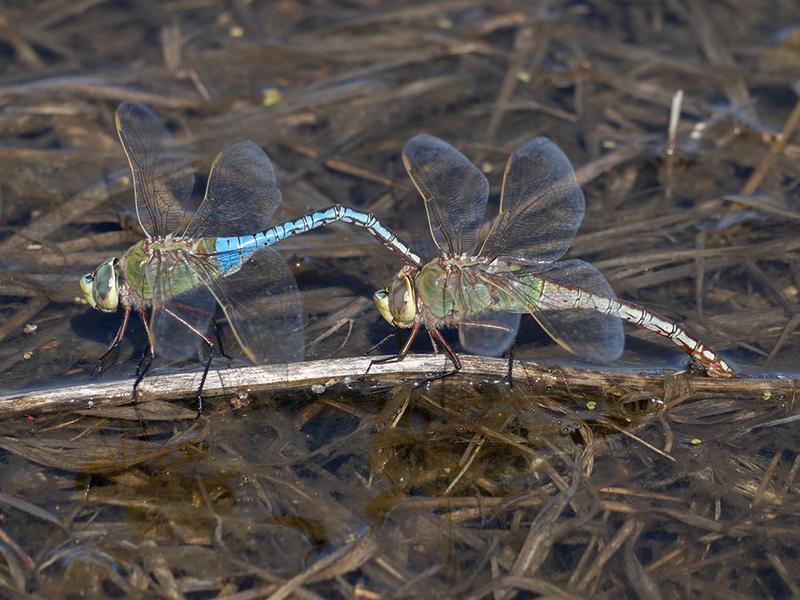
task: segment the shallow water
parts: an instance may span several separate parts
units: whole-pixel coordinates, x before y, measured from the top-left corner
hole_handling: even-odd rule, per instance
[[[91,383],[93,365],[115,332],[119,316],[99,314],[76,302],[78,277],[139,239],[112,115],[117,103],[130,98],[149,104],[187,144],[202,176],[220,148],[248,137],[266,149],[277,169],[285,198],[279,219],[340,202],[375,213],[422,254],[433,251],[423,210],[399,160],[404,141],[422,130],[452,142],[486,172],[492,186],[489,212],[496,209],[505,158],[520,142],[540,134],[556,140],[576,167],[587,197],[587,217],[569,255],[591,261],[609,278],[619,296],[672,316],[735,364],[741,375],[796,378],[800,361],[797,222],[800,155],[793,124],[800,59],[800,10],[794,2],[662,3],[388,3],[372,2],[180,3],[73,3],[49,0],[31,10],[27,3],[9,3],[0,42],[0,391]],[[798,526],[796,400],[791,384],[778,394],[698,393],[689,384],[576,391],[570,384],[542,389],[523,379],[513,386],[471,378],[424,386],[355,384],[208,400],[204,418],[195,421],[192,401],[12,418],[1,421],[0,587],[4,596],[231,595],[238,597],[521,597],[526,594],[681,597],[715,593],[781,597],[800,594],[796,571]],[[307,359],[360,356],[390,332],[372,307],[371,291],[388,284],[400,265],[363,233],[342,225],[287,241],[279,247],[294,270],[303,300]],[[682,370],[687,357],[657,336],[630,326],[622,359],[604,369]],[[599,367],[567,355],[525,317],[513,356],[563,367]],[[107,379],[130,376],[146,344],[136,321]],[[685,93],[674,145],[668,138],[670,104],[677,89]],[[198,367],[161,361],[155,373]],[[429,341],[421,335],[413,351],[430,352]]]

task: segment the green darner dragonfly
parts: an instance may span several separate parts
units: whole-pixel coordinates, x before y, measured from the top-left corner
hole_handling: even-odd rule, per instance
[[[220,308],[232,338],[250,361],[287,363],[303,359],[303,318],[295,278],[283,258],[269,246],[291,236],[341,220],[364,228],[405,260],[420,260],[372,215],[336,205],[266,229],[282,199],[273,167],[265,152],[251,141],[237,143],[220,153],[213,163],[203,200],[196,205],[191,204],[194,176],[187,156],[174,144],[167,128],[149,109],[137,103],[125,102],[116,110],[116,128],[130,164],[135,198],[135,213],[145,238],[128,249],[121,257],[110,257],[80,280],[83,296],[90,306],[104,312],[122,311],[122,322],[110,346],[98,362],[98,373],[123,340],[132,312],[137,312],[147,335],[148,347],[137,369],[133,395],[157,353],[173,361],[187,358],[204,348],[208,355],[198,391],[198,411],[202,410],[201,394],[214,352],[223,354],[220,336],[208,335],[216,311]]]
[[[388,288],[375,293],[374,301],[380,314],[394,327],[410,329],[409,337],[395,360],[400,360],[409,352],[413,339],[424,325],[434,345],[444,350],[458,372],[462,363],[440,333],[442,327],[458,327],[461,346],[481,355],[499,355],[514,342],[522,312],[531,314],[554,341],[567,350],[590,360],[605,362],[619,358],[625,346],[622,319],[671,339],[711,376],[730,377],[735,372],[721,357],[675,323],[633,304],[617,299],[608,281],[595,267],[579,259],[560,260],[568,249],[585,215],[585,200],[571,164],[561,150],[547,138],[537,137],[521,145],[510,157],[505,168],[499,212],[480,248],[477,243],[490,187],[484,175],[459,151],[440,139],[423,133],[406,142],[402,162],[424,201],[431,233],[441,253],[424,265],[409,259]]]

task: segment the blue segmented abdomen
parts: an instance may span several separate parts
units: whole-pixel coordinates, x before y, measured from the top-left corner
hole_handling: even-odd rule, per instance
[[[248,260],[251,255],[259,249],[274,243],[278,239],[273,239],[267,234],[270,232],[262,232],[250,235],[227,237],[217,237],[215,243],[215,249],[220,266],[221,274],[224,276],[236,271]]]
[[[231,274],[240,268],[255,251],[284,239],[339,221],[365,228],[385,246],[402,258],[420,265],[421,259],[415,254],[372,214],[354,210],[340,205],[335,205],[328,208],[313,212],[295,220],[290,220],[262,232],[249,235],[216,238],[215,247],[222,275]]]

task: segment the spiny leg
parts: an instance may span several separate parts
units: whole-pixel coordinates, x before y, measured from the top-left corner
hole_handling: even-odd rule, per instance
[[[216,319],[212,319],[217,345],[220,356],[224,357],[229,361],[234,360],[231,356],[227,354],[224,348],[218,324]]]
[[[212,313],[183,303],[173,302],[173,306],[183,311],[206,317],[211,321],[213,326],[217,343],[217,347],[219,355],[229,360],[234,360],[225,352],[218,324]],[[190,328],[194,331],[194,328]]]
[[[423,386],[437,380],[440,380],[455,374],[462,369],[462,364],[457,354],[454,350],[444,338],[438,329],[431,329],[429,333],[434,344],[442,349],[453,364],[454,368],[450,371],[445,371],[435,376],[429,377],[422,380],[415,385],[415,388]]]
[[[210,346],[207,358],[201,378],[197,393],[197,402],[196,409],[197,413],[196,418],[202,417],[203,408],[202,393],[214,354],[213,350],[213,346]]]
[[[147,347],[138,364],[136,371],[136,376],[131,395],[131,401],[136,402],[137,389],[152,364],[155,355],[149,320],[147,314],[143,309],[139,309],[138,312],[147,340]]]
[[[402,349],[404,348],[407,342],[405,330],[400,328],[396,328],[394,334],[396,338],[398,346]]]
[[[200,384],[196,393],[197,405],[197,417],[201,417],[203,408],[202,393],[214,354],[215,347],[213,342],[204,334],[184,319],[166,307],[162,307],[161,310],[201,338],[206,345],[209,352],[201,378]]]
[[[410,330],[408,338],[398,354],[390,357],[379,359],[372,359],[364,375],[365,377],[367,375],[374,364],[382,364],[402,361],[408,354],[411,348],[413,342],[421,327],[419,323],[415,323]]]
[[[400,340],[400,329],[395,329],[394,331],[388,334],[383,338],[379,342],[368,349],[364,354],[366,356],[374,352],[388,340],[393,337],[395,337]]]
[[[515,338],[508,350],[508,364],[506,376],[507,386],[508,384],[509,389],[513,389],[513,372],[514,350],[514,345],[517,339]]]
[[[122,309],[123,311],[122,320],[115,336],[112,342],[96,363],[94,371],[95,376],[99,376],[106,367],[106,362],[110,355],[117,350],[122,340],[127,329],[131,312],[131,306],[124,305]]]

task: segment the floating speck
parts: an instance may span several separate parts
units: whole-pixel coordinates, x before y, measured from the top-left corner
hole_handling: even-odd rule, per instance
[[[237,25],[233,26],[229,29],[229,34],[230,36],[235,38],[239,38],[243,37],[244,33],[244,32],[243,28]]]
[[[763,398],[765,401],[770,399],[772,395],[771,391],[767,390],[763,392]]]
[[[481,165],[481,170],[486,174],[490,174],[493,170],[493,166],[491,163],[487,162],[483,162]]]
[[[23,359],[26,360],[30,360],[33,356],[33,352],[31,351],[25,351],[22,355]]]
[[[24,326],[22,331],[26,334],[30,334],[34,332],[38,329],[38,325],[29,323]]]
[[[589,410],[595,410],[597,405],[596,401],[588,401],[586,404],[586,408]]]
[[[43,248],[42,244],[36,243],[31,243],[25,246],[26,250],[33,251],[37,251],[42,249]]]
[[[690,443],[693,445],[700,445],[702,442],[702,440],[698,438],[693,438]]]
[[[120,179],[120,183],[125,186],[129,186],[131,183],[131,181],[130,177],[126,176],[124,176]]]
[[[452,29],[454,25],[453,20],[446,16],[443,16],[438,19],[436,23],[438,28],[446,30]]]
[[[262,90],[262,104],[265,106],[271,106],[279,103],[282,99],[282,95],[279,89],[273,87],[269,87]]]
[[[528,71],[521,70],[517,72],[517,78],[520,82],[525,83],[529,83],[531,80],[531,75]]]

